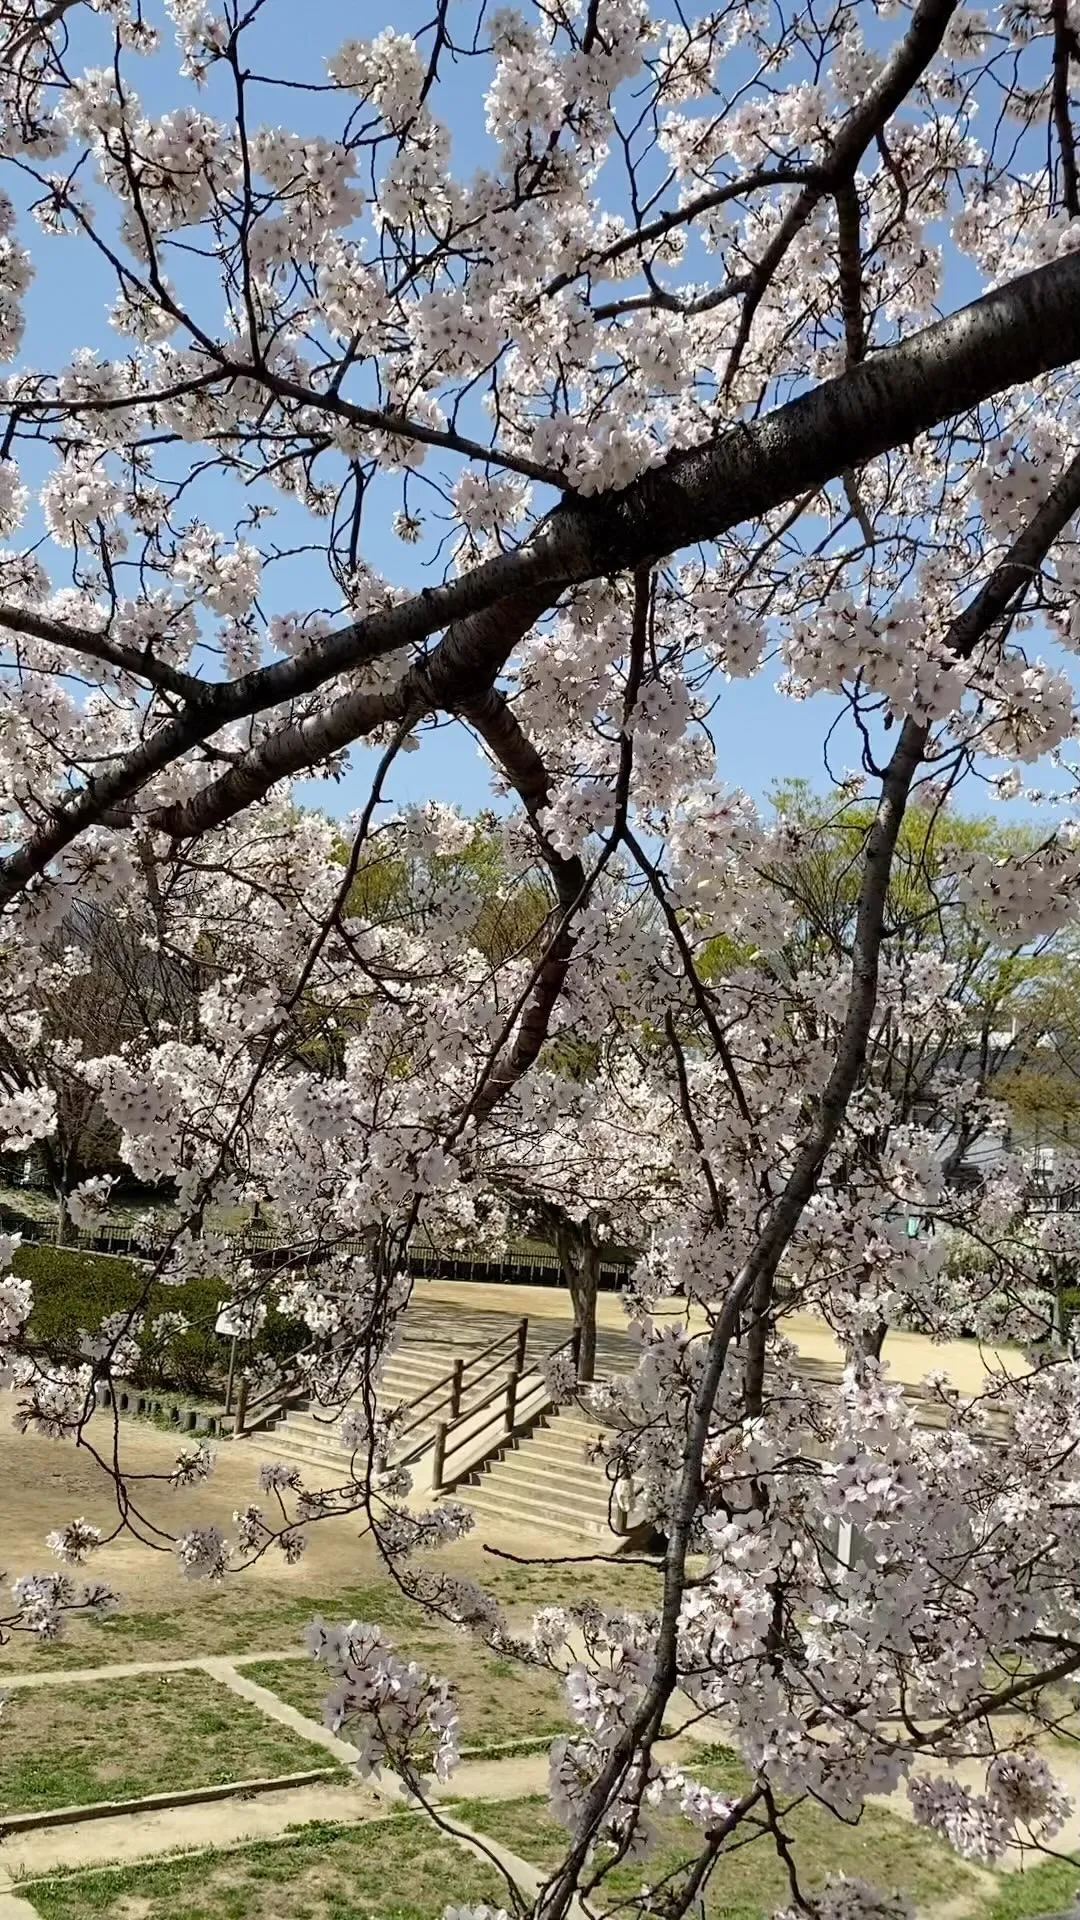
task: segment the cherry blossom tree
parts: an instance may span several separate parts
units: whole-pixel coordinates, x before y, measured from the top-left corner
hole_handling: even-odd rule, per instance
[[[568,1839],[536,1910],[559,1920],[648,1838],[650,1809],[675,1804],[701,1834],[664,1896],[676,1920],[747,1839],[779,1851],[797,1912],[893,1917],[897,1903],[860,1883],[811,1890],[784,1832],[785,1810],[810,1795],[844,1819],[905,1781],[915,1817],[974,1858],[1052,1842],[1067,1809],[1035,1736],[1080,1668],[1075,1442],[1080,1365],[1060,1342],[968,1402],[936,1377],[921,1425],[865,1336],[913,1300],[934,1334],[956,1324],[939,1236],[907,1237],[907,1215],[958,1216],[948,1155],[871,1070],[882,1028],[950,1020],[948,981],[890,965],[889,886],[910,800],[993,773],[1003,798],[1022,791],[1025,767],[1054,760],[1061,822],[1022,851],[958,850],[955,893],[1018,951],[1074,922],[1080,857],[1069,809],[1080,569],[1080,201],[1072,107],[1080,26],[1073,0],[838,5],[828,17],[733,0],[698,18],[642,0],[538,0],[521,11],[439,0],[433,17],[316,47],[283,0],[1,0],[4,198],[0,211],[2,786],[0,994],[25,1028],[35,967],[72,912],[123,912],[194,981],[190,1007],[79,1063],[136,1177],[174,1183],[181,1217],[153,1277],[227,1271],[237,1325],[256,1325],[270,1295],[308,1325],[311,1390],[344,1407],[354,1472],[321,1494],[273,1465],[233,1533],[176,1525],[181,1572],[224,1580],[332,1514],[358,1513],[402,1587],[512,1654],[564,1671],[575,1732],[551,1750],[551,1797]],[[564,1202],[617,1213],[649,1177],[653,1232],[627,1298],[640,1364],[592,1390],[612,1473],[631,1473],[667,1539],[655,1611],[545,1610],[529,1638],[513,1634],[488,1595],[419,1559],[469,1523],[453,1502],[414,1512],[374,1390],[409,1292],[402,1253],[418,1222],[456,1217],[533,1145]],[[771,964],[790,942],[790,905],[773,884],[779,830],[716,767],[713,714],[735,681],[771,671],[795,700],[831,692],[822,745],[840,710],[868,784],[846,935],[792,975]],[[414,926],[371,906],[378,860],[445,871],[472,829],[450,807],[392,805],[400,757],[440,731],[490,762],[506,871],[545,874],[551,909],[521,944],[478,945],[474,895],[458,871]],[[0,1286],[4,1365],[22,1423],[91,1451],[117,1486],[117,1526],[159,1546],[100,1387],[123,1368],[140,1306],[88,1331],[79,1365],[26,1350],[27,1285]],[[331,1669],[330,1718],[422,1794],[421,1753],[447,1773],[458,1750],[452,1696],[364,1626],[313,1625],[311,1648]],[[662,1730],[676,1696],[727,1725],[751,1784],[729,1801],[665,1761]],[[266,1273],[207,1229],[209,1206],[267,1197],[293,1251],[286,1270]],[[782,1332],[791,1299],[836,1327],[850,1364],[836,1392],[807,1380]],[[11,1624],[53,1633],[69,1607],[106,1601],[58,1576],[25,1576],[14,1589]],[[364,800],[337,825],[295,806],[292,779],[343,774],[351,753],[367,778]],[[49,1088],[29,1083],[0,1099],[0,1147],[21,1151],[55,1132]],[[964,1203],[964,1229],[993,1244],[1024,1209],[1006,1177]],[[93,1556],[95,1530],[61,1518],[50,1545],[71,1562]],[[595,1086],[554,1070],[560,1041],[604,1062]],[[1021,1266],[1003,1330],[1032,1335],[1031,1301]],[[58,257],[78,301],[37,300]],[[199,1448],[177,1460],[177,1496],[211,1464]],[[949,1772],[958,1755],[986,1761],[980,1793]],[[675,1297],[701,1316],[674,1328],[654,1310]],[[862,1540],[856,1565],[835,1549],[845,1524]],[[642,1136],[618,1151],[618,1101]],[[721,933],[743,959],[711,967]]]

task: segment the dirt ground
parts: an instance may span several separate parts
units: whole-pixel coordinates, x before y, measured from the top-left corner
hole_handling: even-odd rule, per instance
[[[284,1650],[297,1646],[305,1623],[315,1613],[374,1618],[391,1630],[407,1627],[408,1611],[357,1515],[307,1525],[307,1551],[291,1568],[277,1549],[217,1586],[184,1579],[167,1538],[194,1525],[218,1524],[228,1537],[235,1534],[233,1512],[254,1502],[270,1506],[257,1481],[262,1458],[242,1442],[219,1443],[213,1475],[197,1487],[173,1490],[166,1480],[182,1439],[145,1423],[123,1420],[116,1435],[119,1457],[139,1509],[141,1539],[128,1529],[95,1553],[85,1572],[117,1590],[122,1605],[106,1623],[73,1619],[60,1644],[41,1646],[22,1633],[0,1648],[0,1669],[80,1665]],[[5,1585],[20,1573],[58,1569],[45,1537],[63,1523],[83,1516],[108,1534],[118,1526],[116,1496],[108,1471],[87,1449],[12,1429],[13,1396],[0,1394],[0,1565]],[[437,1556],[437,1565],[479,1579],[520,1620],[548,1601],[590,1597],[633,1606],[655,1605],[661,1583],[651,1570],[583,1562],[526,1565],[487,1550],[482,1530]],[[551,1553],[551,1539],[542,1533],[500,1531],[499,1550],[539,1561]],[[111,1418],[101,1417],[89,1434],[102,1452],[115,1444]]]
[[[85,1448],[12,1430],[13,1396],[0,1393],[0,1564],[9,1576],[58,1565],[44,1544],[51,1529],[82,1516],[108,1533],[118,1525],[115,1489],[106,1467]],[[223,1442],[216,1449],[216,1467],[210,1479],[193,1489],[172,1489],[166,1477],[184,1440],[144,1422],[120,1421],[116,1455],[149,1526],[141,1529],[152,1539],[152,1527],[173,1534],[193,1526],[216,1523],[231,1534],[233,1511],[253,1503],[267,1504],[257,1485],[261,1458],[241,1443]],[[378,1564],[371,1543],[358,1539],[357,1520],[321,1522],[309,1530],[309,1548],[303,1559],[289,1569],[279,1553],[248,1570],[243,1577],[255,1591],[264,1583],[299,1593],[313,1585],[346,1584],[375,1575]],[[141,1608],[176,1605],[178,1592],[193,1591],[180,1575],[173,1553],[164,1538],[156,1548],[126,1532],[94,1554],[91,1574],[121,1590],[127,1603]],[[87,1436],[103,1450],[115,1441],[110,1421],[94,1420]]]
[[[921,1334],[892,1328],[886,1339],[883,1356],[894,1377],[906,1385],[917,1385],[929,1371],[943,1371],[962,1393],[981,1392],[989,1371],[1004,1371],[1017,1376],[1027,1371],[1027,1362],[1019,1349],[959,1339],[935,1342]],[[444,1306],[459,1305],[476,1310],[545,1320],[558,1319],[572,1325],[572,1307],[564,1288],[472,1282],[426,1281],[418,1284],[413,1293],[417,1303]],[[838,1369],[844,1364],[842,1350],[825,1322],[805,1312],[785,1314],[779,1326],[807,1361]],[[612,1291],[600,1294],[597,1305],[598,1327],[610,1331],[626,1331],[627,1321],[620,1296]],[[658,1322],[670,1317],[680,1321],[686,1318],[686,1301],[675,1296],[657,1309]],[[696,1330],[705,1326],[705,1315],[697,1305],[690,1307],[689,1324]]]

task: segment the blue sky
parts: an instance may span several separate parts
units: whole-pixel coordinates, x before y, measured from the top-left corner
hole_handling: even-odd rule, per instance
[[[761,797],[778,779],[801,775],[820,787],[859,763],[859,741],[839,702],[821,694],[806,702],[792,701],[775,692],[776,669],[767,667],[752,680],[721,686],[712,722],[719,779]],[[31,243],[38,274],[29,296],[24,360],[41,368],[62,364],[76,345],[90,344],[111,355],[119,344],[104,319],[115,288],[106,266],[80,243],[45,240],[35,226]],[[249,65],[296,80],[320,80],[323,56],[352,34],[372,35],[385,25],[420,27],[430,18],[430,2],[371,0],[360,10],[348,0],[270,0],[252,34]],[[388,800],[399,803],[433,797],[472,809],[491,802],[483,756],[461,726],[446,724],[423,732],[420,750],[399,759],[388,783]],[[437,109],[451,127],[454,169],[460,176],[493,162],[494,153],[478,109],[481,74],[474,63],[440,92]],[[389,511],[369,517],[363,553],[374,567],[395,582],[418,586],[433,577],[422,552],[404,548],[389,530]],[[163,112],[191,93],[177,77],[175,52],[167,25],[162,53],[148,60],[128,60],[127,72],[150,112]],[[326,571],[312,559],[289,564],[287,584],[275,573],[264,600],[265,612],[326,604]],[[259,103],[261,118],[329,132],[340,119],[340,103],[328,108],[317,94],[264,92]],[[304,797],[335,812],[350,810],[364,801],[376,755],[358,747],[350,773],[338,784],[309,783]],[[976,290],[964,272],[949,283],[950,304],[960,304]],[[217,97],[225,76],[217,74],[204,99],[210,112],[228,105]],[[987,789],[971,790],[968,805],[981,808],[991,802]],[[833,720],[838,720],[826,770],[822,743]],[[101,60],[100,20],[90,23],[96,62]],[[287,508],[276,521],[276,537],[284,538],[291,528]],[[894,19],[883,29],[890,40],[901,27]]]

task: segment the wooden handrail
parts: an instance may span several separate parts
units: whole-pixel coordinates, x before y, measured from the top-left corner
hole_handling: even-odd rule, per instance
[[[485,1379],[503,1363],[497,1358],[473,1381],[465,1378],[477,1364],[513,1344],[517,1373],[521,1370],[527,1344],[528,1318],[524,1315],[509,1332],[494,1339],[476,1353],[457,1358],[450,1370],[404,1406],[402,1412],[415,1416],[397,1432],[398,1443],[406,1439],[445,1405],[450,1408],[450,1426],[484,1408],[502,1392],[500,1388],[463,1414],[461,1404],[465,1391]],[[238,1385],[234,1437],[238,1437],[273,1418],[278,1411],[308,1391],[307,1381],[294,1379],[290,1384],[276,1384],[249,1399],[246,1382],[242,1376]],[[315,1340],[292,1357],[296,1363],[320,1351],[320,1343]],[[427,1438],[400,1463],[407,1464],[425,1450]],[[432,1406],[426,1404],[443,1390]]]
[[[451,1370],[402,1407],[405,1413],[416,1415],[419,1408],[425,1410],[400,1430],[399,1439],[405,1438],[445,1404],[451,1405],[451,1423],[460,1413],[460,1397],[466,1386],[465,1375],[480,1361],[514,1341],[517,1353],[523,1357],[527,1339],[528,1319],[525,1315],[509,1333],[498,1337],[476,1353],[463,1360],[456,1360]],[[433,1394],[444,1388],[449,1390],[432,1406],[425,1406]],[[478,1379],[484,1379],[500,1364],[497,1360]],[[456,1382],[458,1405],[453,1404]],[[476,1385],[478,1381],[469,1381],[468,1386]]]
[[[453,1486],[458,1476],[446,1470],[447,1457],[455,1448],[455,1434],[478,1414],[501,1400],[504,1404],[502,1419],[489,1421],[467,1436],[469,1445],[486,1438],[484,1450],[472,1466],[512,1438],[518,1426],[518,1402],[523,1372],[514,1367],[503,1383],[455,1420],[439,1423],[436,1432],[432,1464],[432,1487],[437,1493]],[[581,1329],[575,1326],[568,1338],[548,1353],[549,1360],[569,1349],[576,1365],[580,1350]]]

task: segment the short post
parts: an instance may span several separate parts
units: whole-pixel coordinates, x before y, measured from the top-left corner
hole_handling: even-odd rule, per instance
[[[438,1491],[442,1488],[444,1471],[447,1434],[447,1423],[441,1423],[436,1427],[432,1467],[432,1486],[434,1491]]]
[[[246,1376],[242,1374],[237,1384],[235,1421],[234,1426],[234,1436],[239,1438],[243,1433],[248,1397],[248,1384]]]
[[[528,1316],[521,1318],[518,1325],[515,1355],[515,1370],[519,1374],[525,1370],[525,1366],[528,1330]]]
[[[574,1327],[570,1341],[570,1347],[575,1379],[577,1379],[579,1362],[582,1333],[580,1325]]]
[[[451,1419],[455,1419],[460,1415],[464,1368],[464,1360],[460,1358],[454,1362],[451,1385],[450,1402]]]
[[[517,1396],[520,1374],[514,1369],[508,1374],[506,1392],[506,1432],[508,1437],[512,1435],[514,1430],[516,1415]]]
[[[231,1339],[227,1378],[224,1409],[226,1416],[231,1412],[234,1383],[237,1345],[237,1336],[233,1335]]]

